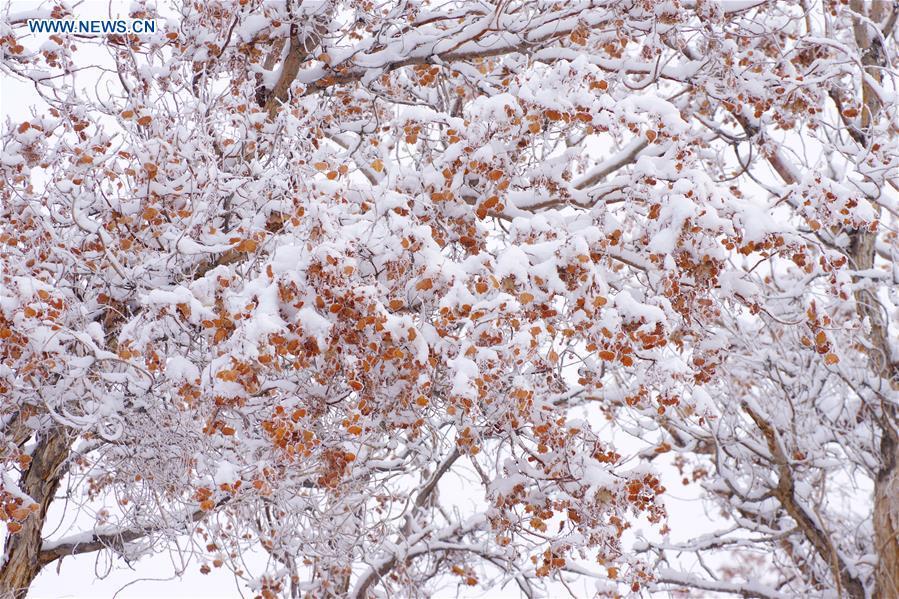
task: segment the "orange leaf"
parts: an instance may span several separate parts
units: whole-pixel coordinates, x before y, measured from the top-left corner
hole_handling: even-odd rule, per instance
[[[839,362],[839,358],[837,355],[832,353],[828,353],[825,357],[825,363],[829,365],[833,365],[838,363]]]
[[[233,370],[223,370],[218,372],[216,376],[220,379],[224,381],[232,381],[232,382],[237,380],[237,371]]]
[[[251,253],[257,250],[258,244],[255,240],[249,239],[245,239],[239,243],[236,247],[237,251],[245,253]]]
[[[431,278],[426,278],[419,281],[416,285],[416,290],[430,290],[433,286],[433,282]]]

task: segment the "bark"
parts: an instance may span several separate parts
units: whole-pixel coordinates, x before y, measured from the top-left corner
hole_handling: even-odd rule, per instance
[[[39,440],[28,469],[23,477],[21,488],[39,505],[39,510],[29,516],[22,524],[22,529],[16,534],[8,536],[2,564],[0,568],[0,596],[4,599],[24,599],[32,582],[43,566],[40,559],[42,540],[42,531],[49,506],[53,499],[65,471],[64,465],[70,452],[72,437],[65,428],[58,426],[50,430]]]
[[[882,599],[899,596],[899,542],[896,535],[899,530],[899,478],[896,467],[897,459],[897,447],[895,432],[888,434],[884,434],[881,440],[881,467],[875,482],[873,523],[878,554],[878,562],[875,574],[875,598]]]
[[[867,327],[867,336],[870,346],[868,353],[871,366],[882,382],[880,414],[881,436],[879,451],[880,465],[875,479],[873,523],[878,562],[875,572],[875,585],[874,598],[885,598],[899,597],[899,467],[899,442],[897,442],[895,393],[899,388],[899,363],[893,361],[887,335],[888,329],[883,317],[883,309],[873,292],[860,288],[855,294],[857,310]],[[851,237],[850,255],[857,269],[864,270],[873,268],[875,253],[875,235],[867,231],[856,231]]]
[[[899,463],[894,396],[899,387],[899,363],[894,362],[888,338],[888,326],[885,321],[882,307],[874,293],[863,288],[854,293],[858,314],[865,323],[869,347],[869,361],[874,372],[882,380],[881,399],[881,416],[880,467],[875,479],[873,524],[878,563],[875,572],[874,598],[899,597],[899,471],[896,467]],[[868,17],[867,21],[857,18],[854,24],[854,33],[865,74],[879,83],[886,56],[883,40],[891,31],[878,31],[875,27],[885,23],[892,29],[898,9],[885,0],[880,0],[870,3],[859,0],[852,0],[851,7],[855,13]],[[864,228],[851,233],[850,257],[858,271],[874,267],[876,233]],[[881,108],[881,100],[866,79],[862,81],[861,138],[866,144],[870,143],[871,126]]]
[[[32,582],[46,564],[58,558],[49,559],[42,552],[43,539],[42,532],[49,507],[61,482],[67,471],[67,461],[78,433],[56,423],[53,427],[37,433],[36,446],[31,456],[32,460],[21,476],[20,487],[40,508],[27,517],[18,533],[7,535],[4,554],[0,566],[0,599],[24,599]],[[115,302],[109,306],[102,317],[108,347],[115,352],[118,347],[117,336],[126,317],[128,307],[122,302]],[[24,425],[25,416],[30,415],[30,410],[22,412],[14,423],[13,438],[19,446],[26,441],[32,430]]]
[[[296,78],[302,64],[309,59],[312,51],[319,46],[328,30],[328,24],[333,16],[333,6],[312,24],[307,35],[300,37],[297,24],[292,24],[290,32],[290,46],[286,57],[282,65],[280,75],[272,90],[264,94],[265,100],[264,104],[270,120],[274,118],[283,103],[288,100],[290,88]],[[267,71],[271,69],[267,60],[266,67]]]

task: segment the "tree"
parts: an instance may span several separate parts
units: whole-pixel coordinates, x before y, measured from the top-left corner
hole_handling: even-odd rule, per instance
[[[66,6],[5,17],[0,32],[3,76],[34,83],[33,118],[5,124],[0,162],[0,379],[5,540],[0,593],[23,598],[40,569],[68,555],[107,550],[133,559],[191,538],[207,572],[228,567],[261,596],[357,597],[426,596],[446,586],[514,586],[526,597],[586,577],[603,596],[682,588],[753,597],[891,597],[899,594],[899,473],[897,469],[897,206],[899,174],[895,31],[899,5],[885,1],[586,0],[178,1],[169,9],[134,3],[130,17],[166,19],[155,35],[27,35],[26,18],[69,16]],[[721,531],[682,544],[666,535],[689,524],[666,517],[661,471],[675,468],[720,511]],[[47,509],[58,500],[96,523],[74,537],[44,538]],[[270,557],[263,571],[248,572],[243,555],[254,547]],[[629,540],[627,530],[638,520],[655,526],[653,539]],[[640,449],[629,452],[611,442],[612,432],[633,436]],[[680,569],[685,552],[699,557],[703,576]],[[464,479],[473,485],[463,502],[449,492]]]

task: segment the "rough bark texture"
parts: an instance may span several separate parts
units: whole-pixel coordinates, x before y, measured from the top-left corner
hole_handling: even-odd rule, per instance
[[[899,468],[899,446],[896,428],[896,408],[892,398],[899,385],[899,364],[892,361],[882,307],[871,292],[861,289],[855,293],[860,316],[867,322],[870,360],[872,367],[883,382],[881,413],[880,467],[875,479],[873,524],[878,555],[878,565],[876,571],[875,597],[886,599],[899,596]],[[873,234],[861,230],[852,235],[851,254],[858,270],[872,269],[875,253]]]
[[[899,470],[897,470],[899,446],[896,429],[896,410],[891,397],[899,384],[899,364],[894,362],[888,341],[888,328],[883,316],[883,309],[874,294],[865,289],[859,289],[855,295],[859,315],[866,323],[868,340],[870,344],[869,358],[873,371],[883,380],[881,423],[880,467],[875,480],[873,524],[878,555],[878,563],[875,573],[875,597],[882,598],[899,597]],[[859,0],[853,0],[851,7],[856,13],[867,16],[869,21],[855,20],[854,33],[866,74],[879,83],[886,56],[882,37],[890,33],[877,31],[873,26],[893,21],[891,3],[883,0],[870,3]],[[875,251],[875,234],[866,230],[858,230],[851,235],[850,257],[859,271],[874,267]],[[861,117],[863,140],[868,143],[870,125],[881,108],[881,101],[870,84],[866,80],[862,84],[862,99],[863,109]]]
[[[71,440],[67,431],[61,427],[56,427],[39,440],[28,469],[23,478],[21,487],[39,506],[39,510],[28,517],[23,523],[23,527],[17,534],[8,536],[3,562],[0,568],[0,599],[24,599],[32,582],[42,567],[39,557],[42,543],[42,531],[49,505],[52,501],[64,473],[64,464],[69,454]]]
[[[899,596],[899,542],[897,542],[897,531],[899,531],[899,514],[897,508],[899,501],[899,478],[896,470],[897,446],[895,435],[891,433],[883,436],[881,443],[881,469],[875,482],[874,513],[873,523],[878,550],[878,566],[876,572],[876,582],[875,597],[882,599]]]

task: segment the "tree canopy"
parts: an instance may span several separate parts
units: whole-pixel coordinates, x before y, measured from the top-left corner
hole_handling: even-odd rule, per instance
[[[899,5],[885,0],[273,0],[137,2],[123,16],[157,19],[163,26],[147,35],[29,34],[26,19],[77,17],[77,8],[51,4],[0,18],[1,76],[33,85],[32,117],[3,123],[0,162],[0,515],[6,530],[0,592],[23,598],[39,570],[67,556],[104,550],[132,560],[190,538],[200,568],[212,576],[228,570],[260,597],[417,597],[468,586],[538,597],[586,579],[599,596],[626,596],[681,589],[748,597],[896,597],[899,593],[899,440],[897,436],[899,277],[899,130],[896,27]],[[717,532],[680,541],[693,524],[666,511],[665,471],[718,513]],[[84,532],[56,537],[44,526],[51,503],[79,513]],[[262,569],[246,566],[247,551],[269,556]],[[684,568],[686,554],[705,568]]]

